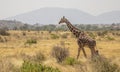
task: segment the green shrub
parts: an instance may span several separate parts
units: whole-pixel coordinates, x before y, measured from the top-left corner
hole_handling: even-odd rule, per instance
[[[52,56],[56,58],[57,62],[62,62],[65,58],[69,56],[69,50],[67,48],[63,48],[59,46],[54,46],[52,50]]]
[[[28,45],[35,44],[37,43],[37,40],[35,39],[29,39],[24,43],[26,44],[30,44]]]
[[[89,36],[93,38],[94,39],[95,39],[95,35],[91,32],[89,32]]]
[[[65,64],[69,65],[73,65],[77,62],[76,61],[75,59],[71,57],[67,57],[64,62]]]
[[[115,39],[109,36],[105,37],[109,40],[115,40]]]
[[[41,64],[29,62],[30,61],[24,61],[24,62],[20,70],[20,72],[60,72],[60,70],[56,68],[49,67]]]
[[[59,36],[55,34],[51,34],[51,38],[54,39],[58,39],[59,37]]]

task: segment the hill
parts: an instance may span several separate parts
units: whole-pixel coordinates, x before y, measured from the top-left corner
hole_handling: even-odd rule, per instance
[[[84,12],[80,10],[75,9],[61,8],[40,8],[40,9],[26,13],[25,13],[11,17],[4,19],[7,20],[15,20],[30,24],[37,24],[35,23],[44,24],[57,24],[59,20],[62,16],[66,16],[73,24],[109,24],[116,23],[120,23],[120,11],[116,11],[104,13],[100,15],[96,16],[94,16],[88,13]]]

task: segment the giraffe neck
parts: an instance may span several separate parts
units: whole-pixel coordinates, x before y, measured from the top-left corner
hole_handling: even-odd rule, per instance
[[[66,23],[70,31],[78,38],[81,32],[78,28],[74,27],[69,21],[66,21]]]

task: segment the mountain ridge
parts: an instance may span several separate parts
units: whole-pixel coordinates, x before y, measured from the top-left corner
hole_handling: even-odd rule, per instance
[[[42,8],[32,11],[25,13],[20,14],[15,16],[6,18],[5,20],[15,20],[20,21],[24,23],[33,24],[39,23],[40,24],[57,24],[59,20],[62,16],[66,16],[66,18],[67,18],[72,22],[70,23],[77,24],[82,24],[80,23],[85,24],[107,24],[116,23],[120,23],[120,11],[115,11],[103,13],[99,15],[95,16],[92,15],[86,12],[76,9],[69,8],[65,8],[49,7],[45,7],[47,8]]]

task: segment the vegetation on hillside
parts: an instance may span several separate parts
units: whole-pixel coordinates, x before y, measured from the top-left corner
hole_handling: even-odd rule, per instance
[[[43,25],[36,23],[38,24],[29,25],[31,24],[25,24],[21,22],[14,20],[14,21],[0,20],[0,30],[2,28],[6,29],[15,30],[31,30],[42,31],[40,30],[45,31],[67,31],[68,29],[66,25],[62,25],[54,24],[55,25],[51,24],[47,25]],[[108,30],[115,30],[119,31],[120,29],[120,23],[115,23],[117,24],[114,23],[112,24],[75,24],[73,25],[79,29],[87,31],[93,31]]]

